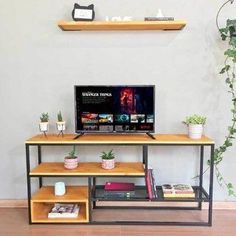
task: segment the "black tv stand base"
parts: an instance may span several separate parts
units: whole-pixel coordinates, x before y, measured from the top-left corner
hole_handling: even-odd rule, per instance
[[[146,134],[152,139],[156,139],[151,133],[147,132]]]
[[[74,140],[77,139],[83,135],[85,134],[82,132],[81,133],[77,135],[73,138]]]

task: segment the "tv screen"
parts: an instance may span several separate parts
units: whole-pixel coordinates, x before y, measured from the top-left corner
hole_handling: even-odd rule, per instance
[[[155,111],[155,86],[151,85],[152,86],[75,86],[75,128],[77,133],[82,132],[99,132],[103,133],[108,132],[115,132],[119,133],[130,132],[154,132]]]

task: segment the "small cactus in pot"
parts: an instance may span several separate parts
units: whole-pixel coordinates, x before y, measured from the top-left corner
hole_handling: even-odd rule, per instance
[[[102,168],[105,169],[113,169],[115,166],[115,156],[113,152],[113,150],[111,150],[107,152],[103,151],[100,157],[102,158]]]
[[[40,117],[39,130],[44,133],[45,137],[46,135],[46,133],[49,129],[49,124],[48,120],[49,122],[49,117],[48,113],[42,113]]]
[[[59,111],[57,115],[57,121],[56,123],[57,129],[59,132],[58,136],[59,135],[62,134],[63,137],[63,132],[66,128],[66,123],[63,119],[61,111]]]
[[[78,157],[76,156],[75,145],[74,145],[72,150],[71,151],[70,153],[69,151],[68,157],[67,155],[64,159],[64,167],[67,169],[73,169],[77,168],[78,164]]]

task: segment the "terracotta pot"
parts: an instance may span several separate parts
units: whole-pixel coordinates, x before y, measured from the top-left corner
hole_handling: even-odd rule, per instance
[[[41,132],[47,132],[49,128],[49,123],[47,122],[40,122],[39,124],[39,128]]]
[[[77,168],[78,164],[78,157],[74,158],[66,157],[64,159],[64,167],[67,169],[73,169]]]
[[[60,131],[64,131],[66,128],[66,122],[64,121],[60,122],[56,122],[57,130]]]
[[[105,160],[107,159],[102,159],[102,168],[105,169],[113,169],[115,166],[115,159]]]
[[[192,124],[188,125],[188,134],[189,138],[194,139],[201,139],[203,132],[203,125],[201,124],[197,124],[191,125]]]

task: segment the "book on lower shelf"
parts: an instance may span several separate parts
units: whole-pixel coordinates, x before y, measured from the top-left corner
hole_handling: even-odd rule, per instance
[[[156,186],[156,182],[154,172],[155,171],[151,168],[150,168],[147,170],[147,174],[145,178],[146,187],[148,196],[149,199],[153,199],[158,198],[158,196]]]
[[[78,204],[69,204],[55,203],[52,209],[51,210],[48,214],[48,218],[74,218],[78,217],[79,213],[80,206],[79,208]]]
[[[162,184],[162,189],[164,198],[195,198],[195,193],[191,185],[189,184],[164,184],[163,186]]]
[[[104,196],[107,198],[126,198],[135,197],[135,185],[134,183],[122,182],[106,182],[105,186],[104,187]]]

